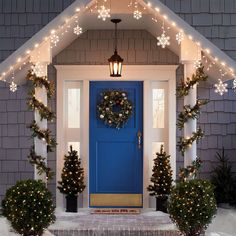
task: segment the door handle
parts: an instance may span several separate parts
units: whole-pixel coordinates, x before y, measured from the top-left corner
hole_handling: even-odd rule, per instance
[[[141,149],[142,139],[142,134],[140,130],[139,130],[137,134],[138,140],[138,148]]]

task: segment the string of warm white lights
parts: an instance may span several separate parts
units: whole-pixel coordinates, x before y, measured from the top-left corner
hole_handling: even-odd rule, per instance
[[[166,33],[164,25],[164,21],[168,23],[169,26],[173,27],[176,32],[176,40],[179,46],[185,38],[191,39],[207,56],[212,61],[206,69],[209,71],[213,65],[217,63],[221,65],[224,71],[228,71],[228,75],[231,75],[236,80],[236,76],[234,72],[233,68],[228,67],[224,61],[220,62],[218,58],[211,55],[210,49],[201,47],[202,43],[196,40],[190,35],[186,33],[183,29],[179,27],[175,21],[171,20],[169,16],[161,9],[157,6],[153,7],[151,3],[141,0],[132,0],[128,6],[132,8],[132,14],[134,18],[138,20],[142,18],[143,14],[142,9],[146,11],[148,9],[151,14],[152,20],[157,23],[160,24],[156,16],[157,13],[162,19],[162,35],[157,37],[157,45],[163,48],[170,45],[170,37]],[[15,72],[19,67],[21,70],[22,61],[29,57],[32,51],[39,48],[39,46],[42,42],[50,40],[51,48],[56,47],[62,39],[60,38],[66,34],[66,33],[71,32],[71,27],[74,34],[79,35],[83,32],[82,28],[79,24],[78,12],[80,14],[80,9],[76,7],[74,15],[73,15],[65,20],[64,24],[60,24],[57,28],[50,31],[49,36],[44,37],[42,41],[35,43],[33,48],[26,50],[25,55],[17,59],[14,68]],[[83,9],[85,13],[88,9],[92,12],[96,9],[99,19],[105,20],[111,17],[111,0],[98,0],[92,5],[88,5]],[[10,66],[9,70],[3,72],[0,79],[4,81],[4,78],[13,70],[13,66]],[[201,61],[196,61],[195,66],[197,69],[200,65]],[[236,81],[232,87],[235,91],[236,83]],[[74,25],[74,27],[71,26]]]

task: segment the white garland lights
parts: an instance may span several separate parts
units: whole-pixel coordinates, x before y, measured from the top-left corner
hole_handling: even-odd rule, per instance
[[[219,83],[214,85],[215,89],[215,92],[220,94],[221,96],[225,95],[223,94],[229,91],[228,90],[227,88],[228,84],[227,83],[223,83],[221,79],[218,79],[219,82],[217,82]]]
[[[184,35],[183,31],[181,31],[177,33],[176,36],[176,40],[178,43],[179,46],[181,43],[184,39]]]
[[[162,32],[161,36],[158,36],[157,39],[158,40],[157,45],[162,47],[164,49],[165,47],[170,45],[170,41],[169,43],[170,37],[166,35],[166,33],[164,25],[164,20],[163,22],[162,28]]]
[[[21,70],[23,66],[30,62],[30,53],[36,49],[44,41],[50,40],[51,44],[51,48],[57,46],[61,38],[65,33],[70,32],[71,25],[74,24],[74,26],[72,29],[74,34],[79,35],[83,32],[82,29],[78,23],[78,14],[80,11],[79,7],[75,9],[75,14],[69,18],[65,20],[64,24],[60,24],[57,29],[51,31],[48,37],[44,37],[41,42],[36,42],[33,49],[31,48],[25,51],[25,56],[17,58],[16,62],[13,67],[12,64],[7,71],[3,71],[0,77],[0,80],[11,84],[10,91],[17,89],[17,85],[14,81],[10,82],[6,81],[6,77],[11,71],[14,66],[14,70]],[[194,42],[199,46],[201,46],[201,42],[194,40],[191,35],[187,35],[182,29],[177,26],[176,22],[172,21],[160,8],[151,6],[153,5],[149,2],[141,1],[135,1],[136,4],[133,4],[133,0],[131,2],[128,6],[134,5],[134,9],[132,10],[133,16],[136,20],[142,18],[142,11],[136,7],[138,11],[135,14],[135,6],[142,5],[143,9],[146,10],[146,8],[156,13],[152,13],[152,16],[156,14],[160,15],[165,20],[177,30],[176,39],[179,46],[186,36],[187,37]],[[84,11],[90,10],[92,13],[95,9],[98,13],[98,18],[104,21],[108,18],[110,18],[111,7],[108,7],[107,1],[111,0],[102,0],[102,5],[98,6],[98,0],[97,0],[95,4],[91,6],[87,5]],[[211,62],[206,69],[209,71],[212,66],[216,64],[216,62],[221,64],[222,68],[230,74],[234,78],[232,90],[233,88],[236,91],[236,76],[234,72],[233,68],[228,67],[225,62],[219,62],[219,58],[212,56],[210,50],[206,48],[201,48],[201,50],[207,54],[210,58]],[[161,36],[157,37],[158,42],[157,44],[163,48],[170,45],[170,37],[166,35],[165,29],[161,26],[163,31]],[[215,85],[215,92],[220,94],[228,91],[227,86],[223,82],[221,78],[218,84]],[[154,22],[158,23],[157,17],[153,18],[151,18]],[[40,74],[38,66],[34,69]],[[196,65],[198,68],[199,63],[196,61]]]

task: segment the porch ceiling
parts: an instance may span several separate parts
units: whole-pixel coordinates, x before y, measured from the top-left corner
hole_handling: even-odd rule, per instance
[[[182,29],[187,39],[195,42],[199,47],[201,51],[205,55],[202,61],[209,70],[207,72],[210,77],[217,79],[220,77],[220,70],[227,72],[223,80],[235,79],[234,68],[236,68],[236,62],[233,60],[217,47],[204,37],[178,16],[164,5],[158,0],[154,0],[150,3],[143,0],[138,0],[140,9],[142,9],[143,17],[139,20],[133,19],[133,8],[127,7],[131,0],[125,0],[119,1],[115,0],[111,0],[111,18],[121,18],[122,20],[118,27],[120,29],[144,29],[146,30],[156,37],[161,35],[162,31],[162,23],[165,22],[165,27],[166,33],[170,38],[170,45],[168,46],[175,54],[180,55],[180,47],[176,40],[176,34]],[[8,81],[13,71],[15,72],[16,81],[18,84],[24,79],[26,72],[30,67],[29,61],[33,53],[38,52],[43,44],[48,43],[50,46],[50,35],[53,29],[60,38],[57,47],[48,47],[47,51],[43,50],[43,53],[50,53],[50,57],[52,58],[65,48],[78,37],[78,36],[73,33],[73,29],[76,24],[76,19],[83,30],[83,31],[97,29],[114,29],[114,25],[108,20],[104,21],[97,19],[97,11],[95,9],[96,0],[77,0],[72,4],[59,15],[24,44],[0,64],[0,79]]]

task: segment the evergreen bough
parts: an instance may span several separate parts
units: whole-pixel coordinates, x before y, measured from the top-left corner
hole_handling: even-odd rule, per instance
[[[23,181],[18,181],[15,186],[12,187],[7,190],[6,195],[2,202],[2,208],[3,214],[10,222],[12,227],[15,231],[21,235],[26,236],[41,236],[46,228],[55,221],[55,216],[54,214],[55,208],[53,204],[52,195],[46,187],[45,183],[40,180],[25,180]]]
[[[211,180],[212,180],[213,185],[215,186],[215,191],[214,189],[216,199],[218,204],[221,203],[232,203],[236,202],[236,185],[234,177],[233,178],[232,166],[225,152],[224,148],[223,147],[221,153],[219,152],[216,153],[216,157],[218,161],[218,165],[214,168]]]
[[[204,232],[204,230],[208,227],[217,211],[215,198],[214,195],[214,188],[210,181],[198,179],[193,179],[185,182],[181,182],[176,184],[176,185],[172,190],[170,196],[168,210],[171,219],[176,225],[182,234],[186,236],[197,236]]]
[[[170,162],[170,156],[165,153],[163,145],[161,145],[160,152],[156,152],[156,157],[154,160],[154,165],[152,171],[153,173],[151,179],[152,184],[150,184],[147,188],[147,189],[150,193],[151,196],[161,197],[170,194],[170,192],[172,184],[173,179],[172,178],[172,172]]]
[[[86,186],[84,184],[84,171],[82,167],[81,166],[81,161],[78,157],[77,151],[73,150],[72,146],[70,146],[70,150],[67,155],[64,156],[64,166],[62,171],[61,178],[62,180],[57,183],[59,184],[58,188],[60,192],[68,196],[68,195],[73,196],[77,196],[78,193],[82,193],[84,190]]]

